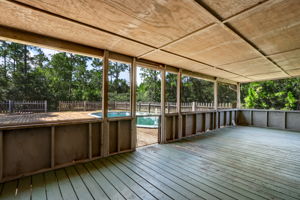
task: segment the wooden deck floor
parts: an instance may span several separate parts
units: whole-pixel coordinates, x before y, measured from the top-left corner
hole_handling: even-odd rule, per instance
[[[82,199],[86,200],[91,199],[240,199],[300,199],[300,133],[260,128],[242,127],[220,129],[207,134],[171,144],[150,146],[139,149],[136,152],[118,155],[71,167],[23,178],[18,180],[6,183],[1,185],[1,199],[17,198],[22,199]]]

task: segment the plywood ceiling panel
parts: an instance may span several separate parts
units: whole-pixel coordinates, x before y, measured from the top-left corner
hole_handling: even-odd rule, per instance
[[[276,64],[280,66],[293,76],[298,74],[300,61],[299,57],[300,41],[300,5],[299,0],[255,0],[149,0],[77,0],[24,0],[10,1],[0,0],[0,25],[89,46],[101,49],[106,49],[123,54],[142,58],[192,71],[242,82],[267,79],[287,77]],[[225,25],[217,25],[224,19],[229,19]],[[268,56],[271,60],[267,60],[264,56]]]
[[[229,71],[231,71],[241,75],[248,76],[258,74],[271,73],[280,71],[280,69],[271,64],[267,60],[262,58],[257,58],[259,59],[253,59],[241,62],[220,66],[218,67]]]
[[[200,71],[198,70],[209,68],[209,66],[187,59],[180,57],[176,55],[165,52],[163,51],[157,50],[153,52],[152,53],[145,56],[142,58],[147,59],[156,62],[164,63],[173,66],[183,68],[189,70],[193,69],[193,71],[198,72]]]
[[[260,80],[278,79],[283,78],[288,78],[288,77],[285,73],[281,72],[273,72],[275,73],[259,74],[251,76],[248,77],[250,78],[257,81]]]
[[[287,52],[274,55],[270,56],[270,58],[271,58],[284,69],[286,70],[290,70],[298,68],[300,68],[300,49],[296,49],[298,50],[295,50]]]
[[[300,68],[292,70],[288,70],[288,73],[293,76],[300,76]]]
[[[93,47],[111,50],[126,54],[128,55],[137,56],[143,52],[149,51],[153,48],[143,45],[139,44],[129,40],[124,39],[104,33],[100,31],[58,18],[50,15],[44,14],[38,11],[26,9],[25,7],[19,6],[9,2],[5,1],[0,1],[0,24],[5,26],[12,27],[23,30],[39,34],[69,41]]]
[[[115,0],[91,0],[87,1],[61,0],[17,0],[19,1],[48,11],[57,14],[95,26],[123,36],[143,42],[153,46],[159,47],[174,40],[198,29],[212,22],[212,20],[205,15],[201,9],[197,6],[196,2],[189,0]]]
[[[266,1],[264,0],[202,0],[202,2],[212,9],[215,12],[224,19],[229,18],[229,17],[241,12],[260,3]]]
[[[210,75],[219,77],[229,79],[236,77],[238,77],[238,75],[233,73],[228,72],[214,68],[209,68],[205,69],[199,70],[200,73],[202,73]]]
[[[254,12],[249,12],[249,13],[237,18],[230,22],[231,25],[257,46],[268,55],[282,52],[298,48],[300,47],[300,39],[299,35],[300,31],[300,4],[299,0],[276,0],[268,6],[264,6],[263,9],[258,9]]]
[[[242,82],[240,83],[245,82],[249,82],[253,79],[251,79],[241,76],[237,76],[239,77],[234,77],[229,79],[237,82]]]
[[[165,47],[162,49],[178,54],[184,55],[187,57],[212,65],[216,66],[259,57],[259,53],[257,52],[243,41],[234,36],[219,25],[215,25],[208,28],[176,42]]]

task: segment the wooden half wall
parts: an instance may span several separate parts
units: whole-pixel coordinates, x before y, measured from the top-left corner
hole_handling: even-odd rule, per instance
[[[183,138],[201,134],[205,132],[219,128],[223,128],[223,127],[235,125],[236,123],[237,109],[227,109],[225,110],[217,110],[197,112],[181,113],[181,121],[178,113],[165,114],[165,128],[166,142],[170,142],[182,139]]]
[[[133,122],[133,118],[108,119],[107,131],[103,129],[103,120],[90,120],[75,122],[66,122],[54,124],[46,124],[32,125],[13,127],[0,128],[0,170],[1,182],[3,182],[23,176],[59,168],[81,162],[84,162],[110,155],[134,150],[135,146],[131,144],[134,136],[135,126]]]
[[[279,129],[283,129],[296,131],[300,131],[300,112],[298,111],[292,111],[272,110],[250,109],[242,109],[238,111],[238,123],[239,125],[250,126],[261,127]]]

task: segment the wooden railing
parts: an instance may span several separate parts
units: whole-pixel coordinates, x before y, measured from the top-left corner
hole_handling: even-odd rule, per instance
[[[0,102],[0,113],[16,113],[20,114],[25,113],[34,113],[47,112],[47,101],[13,101],[9,100],[9,101]]]
[[[61,111],[83,111],[100,110],[101,108],[101,102],[81,101],[60,101],[58,110]],[[181,103],[181,106],[182,112],[196,111],[200,111],[214,109],[214,107],[213,103],[189,102],[191,103]],[[139,112],[158,113],[160,113],[161,106],[160,102],[137,102],[136,104],[137,108],[135,109]],[[125,102],[111,101],[108,103],[109,109],[114,110],[130,110],[130,102]],[[171,113],[176,112],[176,103],[170,102],[166,102],[165,109],[166,109],[166,113]],[[219,103],[217,108],[224,109],[233,108],[234,105],[230,103]]]
[[[101,110],[101,107],[102,105],[100,101],[99,102],[97,101],[59,101],[58,110],[59,111],[86,111]]]

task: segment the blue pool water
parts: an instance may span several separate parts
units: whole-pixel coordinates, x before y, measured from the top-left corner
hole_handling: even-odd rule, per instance
[[[159,124],[159,117],[155,116],[144,116],[142,115],[146,115],[149,113],[144,113],[138,112],[136,113],[137,117],[137,127],[154,128],[158,128]],[[130,113],[128,112],[108,112],[108,117],[123,117],[130,116]],[[100,112],[96,112],[98,113],[91,113],[90,115],[101,118],[102,117],[102,113]]]

